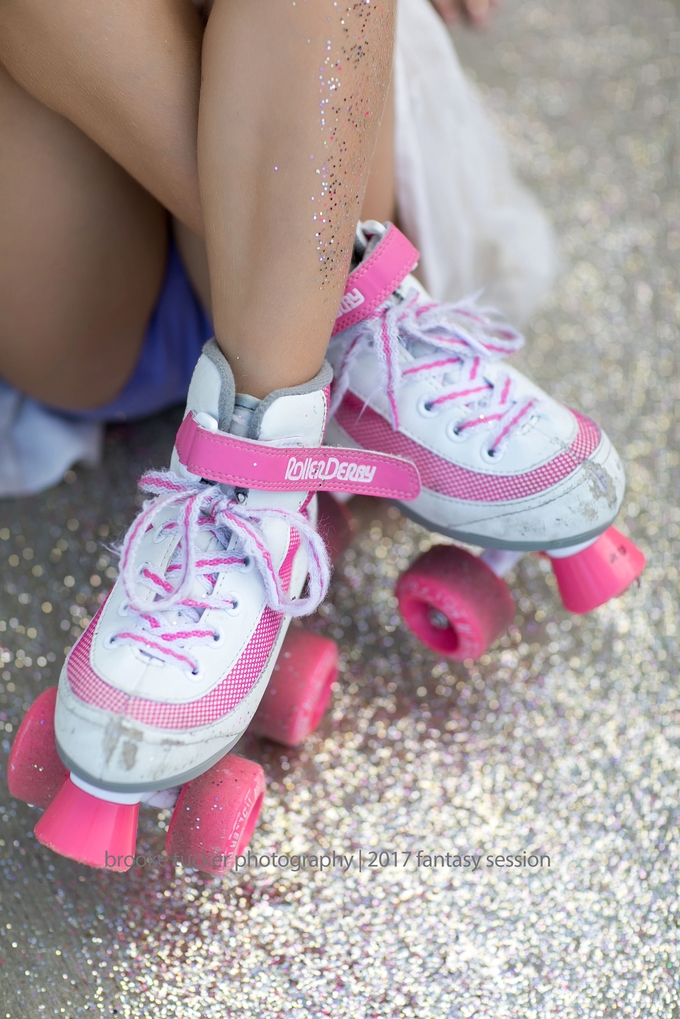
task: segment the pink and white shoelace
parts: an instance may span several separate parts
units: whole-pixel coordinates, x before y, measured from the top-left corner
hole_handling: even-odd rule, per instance
[[[508,375],[490,381],[484,374],[484,362],[496,361],[520,349],[525,341],[523,335],[506,323],[495,309],[480,308],[476,304],[477,294],[458,303],[419,303],[420,293],[413,287],[401,301],[388,301],[354,328],[355,334],[348,346],[334,384],[329,416],[334,414],[348,388],[351,365],[358,354],[372,344],[380,362],[394,429],[400,428],[396,392],[405,380],[413,377],[442,379],[456,370],[456,381],[428,402],[427,410],[433,410],[444,403],[457,402],[467,410],[456,427],[457,434],[474,427],[493,425],[488,445],[488,454],[495,455],[513,430],[524,422],[537,401],[533,398],[517,398],[512,378]],[[403,368],[399,345],[419,351],[425,343],[433,351],[416,357],[409,367]]]
[[[196,674],[197,663],[188,650],[193,645],[219,640],[221,634],[213,628],[201,625],[201,619],[206,609],[233,611],[236,607],[234,596],[221,597],[213,593],[219,576],[227,571],[257,568],[264,584],[266,603],[273,610],[293,617],[312,613],[325,596],[330,578],[330,567],[325,543],[303,514],[275,508],[249,509],[241,505],[218,485],[185,480],[169,471],[148,471],[140,480],[139,489],[157,498],[147,502],[126,535],[121,551],[121,577],[126,596],[125,614],[131,617],[131,624],[112,636],[112,642],[136,644],[152,657],[172,662]],[[285,590],[271,557],[260,525],[266,519],[279,519],[296,532],[307,555],[308,569],[308,592],[305,598],[291,599]],[[142,538],[161,514],[165,515],[169,509],[173,515],[158,527],[158,538],[168,531],[179,531],[179,542],[163,576],[146,564],[137,566]],[[186,621],[186,626],[171,626],[165,615],[170,612]],[[153,601],[139,598],[139,585],[155,592]],[[210,551],[202,551],[201,546],[210,546]]]

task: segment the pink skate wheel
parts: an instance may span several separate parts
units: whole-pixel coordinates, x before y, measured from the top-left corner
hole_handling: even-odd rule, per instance
[[[166,841],[166,852],[173,861],[214,874],[223,874],[234,866],[236,856],[242,854],[248,845],[259,816],[265,789],[264,772],[258,764],[232,754],[228,754],[207,771],[183,786],[173,813]]]
[[[589,547],[567,558],[550,558],[564,607],[573,613],[582,614],[589,612],[623,593],[642,572],[646,561],[644,555],[631,540],[623,535],[615,527],[610,527]]]
[[[251,731],[287,746],[295,746],[302,742],[318,725],[326,709],[338,670],[338,649],[334,641],[299,629],[290,628],[286,636],[269,684],[251,724]]]
[[[132,866],[134,859],[139,804],[119,804],[100,799],[82,790],[68,778],[48,807],[35,828],[36,838],[44,845],[61,855],[93,867],[116,871],[126,871]]]
[[[57,688],[52,687],[42,693],[32,704],[19,727],[10,753],[8,765],[8,787],[12,796],[25,802],[46,808],[70,774],[59,757],[56,748],[54,729],[54,713]]]
[[[355,524],[352,516],[346,505],[335,498],[331,493],[319,492],[317,496],[318,513],[317,524],[317,529],[326,544],[331,562],[335,564],[354,538]]]
[[[398,580],[396,590],[400,611],[407,625],[422,642],[434,650],[455,660],[479,657],[513,620],[515,607],[506,585],[481,559],[456,546],[438,545],[422,555]]]

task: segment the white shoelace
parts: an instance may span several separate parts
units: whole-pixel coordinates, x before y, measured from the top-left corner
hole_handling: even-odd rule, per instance
[[[419,303],[419,292],[413,287],[401,301],[388,301],[356,327],[355,335],[347,347],[333,387],[330,415],[334,414],[348,389],[351,366],[358,355],[370,345],[374,348],[381,364],[383,380],[388,398],[393,428],[400,428],[396,393],[404,381],[414,376],[443,380],[446,389],[427,403],[428,411],[447,402],[456,402],[467,411],[457,423],[456,434],[477,426],[493,424],[488,444],[488,455],[497,455],[512,431],[522,423],[537,402],[535,398],[516,398],[514,380],[508,375],[501,375],[490,381],[484,374],[484,362],[496,361],[521,348],[524,342],[523,336],[506,322],[495,309],[479,308],[476,303],[478,294],[457,303]],[[403,368],[399,345],[412,349],[415,358],[409,367]],[[446,388],[446,378],[456,369],[456,381]],[[425,354],[419,355],[424,346],[431,348]]]
[[[292,616],[311,614],[325,596],[330,578],[330,567],[325,543],[302,513],[273,508],[248,509],[226,494],[219,485],[185,480],[169,471],[149,471],[141,477],[139,489],[157,497],[147,502],[125,537],[121,552],[121,576],[127,599],[125,613],[131,617],[131,624],[112,635],[112,642],[137,644],[151,657],[171,662],[196,675],[199,666],[188,650],[191,646],[219,640],[221,635],[213,628],[200,625],[205,609],[233,611],[238,606],[233,596],[220,597],[213,593],[219,575],[231,570],[257,568],[264,583],[267,605],[275,611]],[[307,554],[308,568],[308,594],[304,598],[290,599],[275,568],[260,525],[265,519],[280,519],[296,532]],[[140,568],[137,564],[141,541],[160,514],[169,509],[174,509],[173,517],[159,527],[158,535],[167,530],[179,530],[180,538],[164,576],[145,565]],[[206,531],[219,545],[215,550],[201,551],[199,538]],[[154,600],[144,600],[138,597],[139,584],[155,592]],[[186,620],[186,626],[172,626],[165,617],[167,612]],[[205,592],[196,597],[196,586]]]

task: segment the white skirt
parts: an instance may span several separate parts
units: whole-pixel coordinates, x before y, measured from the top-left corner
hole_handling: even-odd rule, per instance
[[[525,323],[553,281],[558,265],[555,240],[546,216],[533,196],[516,181],[503,140],[489,120],[480,98],[460,67],[448,30],[428,0],[399,0],[394,71],[396,114],[396,163],[399,216],[405,232],[421,252],[420,275],[426,286],[437,300],[455,300],[483,288],[483,303],[496,306],[516,325]]]

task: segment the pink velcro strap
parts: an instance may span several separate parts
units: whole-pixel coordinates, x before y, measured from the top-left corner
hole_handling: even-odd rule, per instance
[[[350,273],[333,331],[334,335],[365,319],[388,298],[415,267],[419,259],[419,252],[393,224],[388,224],[386,232],[369,257]]]
[[[193,474],[203,478],[240,487],[272,491],[340,491],[366,494],[410,501],[419,494],[421,486],[418,470],[411,461],[396,456],[352,448],[316,447],[311,448],[293,447],[280,448],[218,431],[213,432],[197,423],[191,411],[186,415],[178,432],[175,445],[180,462]]]

